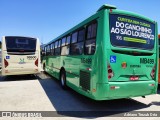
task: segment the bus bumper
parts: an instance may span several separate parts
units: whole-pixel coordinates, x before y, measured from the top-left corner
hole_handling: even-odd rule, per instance
[[[36,74],[40,73],[40,69],[5,69],[3,70],[2,71],[2,76],[13,75],[19,75],[32,74]]]
[[[157,85],[155,81],[151,80],[152,81],[137,81],[129,82],[131,81],[127,82],[110,82],[107,84],[97,84],[97,88],[96,93],[92,96],[94,96],[94,99],[99,100],[106,100],[113,99],[128,98],[132,97],[143,96],[147,95],[154,94],[157,92]]]

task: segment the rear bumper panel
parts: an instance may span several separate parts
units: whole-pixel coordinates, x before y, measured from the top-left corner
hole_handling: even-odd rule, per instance
[[[40,69],[39,68],[35,68],[33,69],[29,68],[23,69],[25,68],[20,69],[22,68],[18,68],[16,69],[5,69],[2,71],[2,75],[17,75],[30,74],[35,74],[40,73]]]
[[[157,89],[155,81],[151,80],[152,81],[142,81],[126,82],[110,82],[107,84],[97,84],[97,91],[95,95],[94,96],[96,100],[104,100],[124,98],[127,98],[139,96],[143,96],[153,94],[155,94]],[[154,87],[153,85],[154,83]],[[115,86],[115,90],[114,88]]]

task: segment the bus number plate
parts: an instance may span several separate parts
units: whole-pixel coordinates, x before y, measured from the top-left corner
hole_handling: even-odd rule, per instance
[[[27,56],[27,59],[30,60],[36,60],[37,57],[35,56]]]
[[[81,58],[81,63],[85,63],[90,64],[92,63],[92,59],[90,58]]]
[[[140,64],[154,64],[154,59],[142,58],[140,58]]]

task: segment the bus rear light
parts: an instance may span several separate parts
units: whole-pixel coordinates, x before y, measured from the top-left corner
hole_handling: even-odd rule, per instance
[[[111,68],[109,64],[108,67],[109,70]]]
[[[38,57],[35,62],[35,64],[38,68]]]
[[[4,62],[5,68],[9,65],[8,61],[5,59],[4,58]]]
[[[93,70],[90,68],[86,68],[86,70],[91,71]]]
[[[109,74],[112,73],[112,69],[108,69],[108,72]]]
[[[108,63],[107,69],[108,67],[108,79],[110,79],[114,76],[113,71],[110,65]]]
[[[122,62],[122,66],[121,64],[122,68],[126,69],[125,68],[127,67],[127,63],[126,62]]]
[[[112,90],[121,88],[118,86],[111,86],[110,89]]]
[[[92,89],[92,92],[96,92],[96,89]]]
[[[131,75],[130,80],[134,81],[135,80],[139,80],[139,77],[137,76],[132,76]]]
[[[155,75],[155,68],[156,68],[154,64],[154,68],[153,66],[150,76],[151,74],[152,79],[154,79]]]
[[[154,86],[154,84],[149,84],[149,86]]]
[[[108,79],[111,79],[111,75],[108,75]]]

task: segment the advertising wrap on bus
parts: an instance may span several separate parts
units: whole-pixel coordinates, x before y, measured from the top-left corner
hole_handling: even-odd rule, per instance
[[[110,14],[110,32],[111,44],[114,46],[130,48],[136,49],[140,49],[151,50],[154,48],[155,36],[155,24],[151,22],[147,21],[143,19],[138,18],[124,15],[116,14]]]

